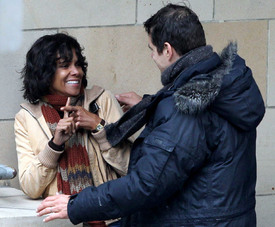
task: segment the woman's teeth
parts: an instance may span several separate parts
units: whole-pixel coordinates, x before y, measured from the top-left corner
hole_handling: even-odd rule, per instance
[[[79,81],[69,81],[66,83],[71,84],[79,84]]]

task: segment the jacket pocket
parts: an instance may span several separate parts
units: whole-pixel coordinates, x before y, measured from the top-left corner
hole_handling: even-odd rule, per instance
[[[159,148],[170,153],[171,152],[173,151],[175,147],[175,143],[165,140],[164,140],[161,138],[154,136],[147,136],[149,137],[145,138],[144,143],[148,145],[155,146],[153,147]]]
[[[143,170],[139,172],[142,178],[142,179],[150,184],[156,184],[159,180],[161,174],[166,172],[165,167],[169,159],[175,148],[175,143],[166,140],[162,138],[151,135],[148,135],[144,140],[141,149],[142,156],[139,161],[139,168]]]

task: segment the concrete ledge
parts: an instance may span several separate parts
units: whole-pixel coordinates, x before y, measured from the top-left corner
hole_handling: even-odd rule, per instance
[[[36,227],[44,226],[51,227],[56,227],[56,226],[60,227],[75,226],[68,220],[57,220],[47,223],[43,223],[44,217],[37,217],[36,209],[42,200],[34,200],[30,199],[21,191],[17,189],[8,187],[0,187],[0,226],[3,227],[23,227],[21,226]],[[83,226],[80,224],[76,226]]]
[[[0,227],[21,227],[25,226],[32,227],[38,227],[42,226],[45,227],[69,227],[75,226],[68,220],[57,220],[47,223],[43,223],[43,217],[36,217],[36,209],[41,202],[41,200],[31,200],[20,190],[8,187],[0,187]],[[275,195],[268,195],[264,196],[256,196],[257,203],[256,207],[257,219],[257,225],[262,227],[266,226],[272,226],[275,222],[275,216],[273,215],[275,208]],[[82,224],[79,224],[78,227],[82,226]]]

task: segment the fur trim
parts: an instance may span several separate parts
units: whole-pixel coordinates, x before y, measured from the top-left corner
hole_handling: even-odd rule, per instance
[[[175,93],[174,96],[177,108],[181,111],[186,114],[194,115],[199,113],[203,111],[206,107],[210,105],[217,96],[219,94],[223,78],[223,76],[229,73],[232,68],[234,59],[237,54],[237,43],[230,42],[227,47],[224,48],[220,55],[222,62],[221,66],[214,71],[207,74],[198,75],[193,78],[183,86],[178,89]]]

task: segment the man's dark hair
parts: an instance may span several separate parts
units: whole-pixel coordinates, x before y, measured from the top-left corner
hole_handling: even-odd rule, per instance
[[[86,58],[82,55],[83,47],[82,49],[76,39],[66,34],[59,33],[52,35],[47,35],[43,36],[36,41],[32,46],[28,52],[26,56],[26,62],[24,67],[21,72],[21,74],[23,81],[23,86],[22,91],[24,91],[23,97],[31,103],[37,103],[39,99],[46,95],[50,94],[50,89],[55,73],[58,59],[62,59],[66,62],[71,62],[73,57],[73,51],[74,49],[78,60],[77,64],[81,67],[83,71],[82,86],[85,88],[87,85],[86,72],[87,74],[87,65]]]
[[[151,38],[152,42],[157,48],[158,53],[162,52],[164,47],[164,43],[167,42],[175,49],[177,53],[181,56],[193,49],[206,45],[205,34],[202,26],[197,16],[191,9],[186,6],[177,5],[169,4],[161,9],[144,23],[145,30]]]

